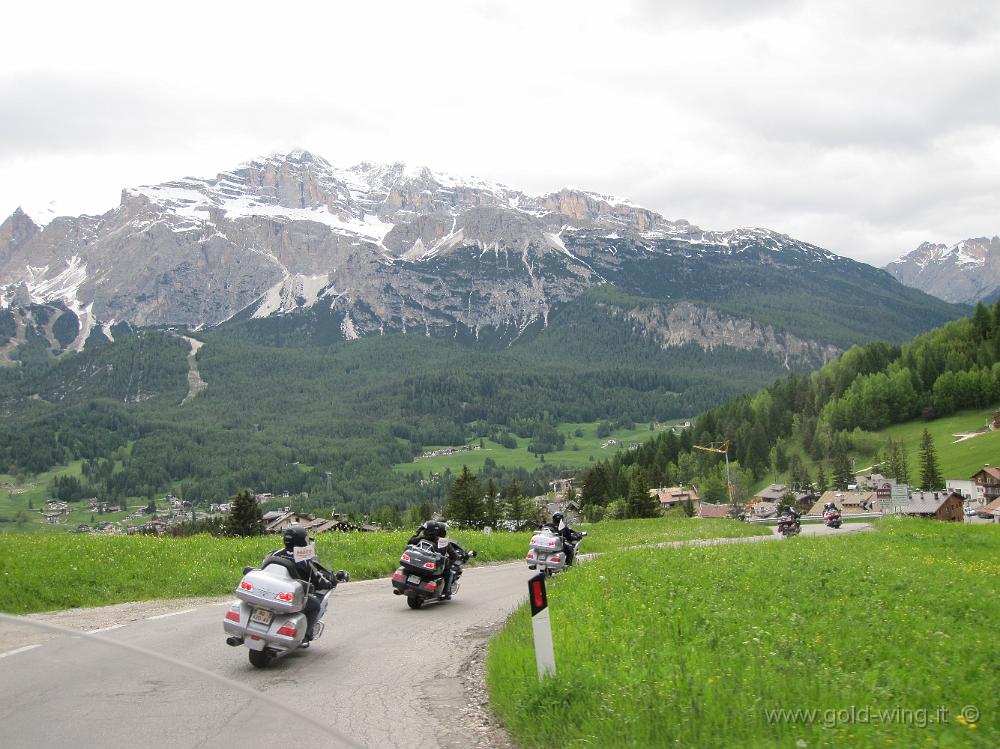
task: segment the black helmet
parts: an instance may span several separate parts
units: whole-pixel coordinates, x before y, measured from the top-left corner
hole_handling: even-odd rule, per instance
[[[292,551],[294,547],[302,547],[306,546],[308,542],[306,530],[302,526],[296,525],[290,525],[284,530],[283,538],[285,550]]]
[[[447,528],[446,524],[438,521],[429,521],[423,524],[424,533],[427,538],[434,541],[447,536]]]
[[[559,512],[555,512],[552,517],[552,521],[553,525],[559,525],[563,520],[563,514]]]

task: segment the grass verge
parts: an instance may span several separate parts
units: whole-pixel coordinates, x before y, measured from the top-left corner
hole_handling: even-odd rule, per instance
[[[184,538],[141,536],[109,537],[69,534],[0,534],[0,611],[19,614],[75,607],[102,605],[127,601],[224,594],[232,590],[243,566],[259,564],[267,552],[281,546],[280,536],[249,538],[213,538],[207,535]],[[658,519],[606,522],[591,526],[586,551],[607,551],[642,542],[747,535],[770,532],[732,521],[710,521],[694,519]],[[395,568],[410,531],[323,535],[317,538],[317,553],[324,564],[335,569],[347,569],[355,580],[389,575]],[[519,559],[525,555],[530,533],[483,533],[459,531],[452,536],[465,547],[477,549],[476,564]]]
[[[998,660],[992,624],[1000,618],[1000,528],[909,520],[884,521],[877,533],[748,545],[641,550],[603,557],[555,580],[549,593],[559,679],[537,682],[528,611],[522,606],[490,644],[487,685],[494,704],[521,746],[655,747],[1000,746],[1000,695],[995,688]],[[975,723],[960,711],[974,705],[980,717]]]

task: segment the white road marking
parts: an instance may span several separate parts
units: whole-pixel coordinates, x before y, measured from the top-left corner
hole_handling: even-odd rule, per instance
[[[169,617],[176,616],[196,611],[197,609],[193,608],[174,612],[172,612],[154,616],[147,617],[147,620],[154,620],[161,619]]]
[[[92,630],[87,631],[87,634],[92,634],[104,632],[121,628],[125,626],[125,624],[116,624],[110,626]]]
[[[26,646],[2,653],[0,653],[0,658],[5,658],[5,657],[28,651],[42,646],[40,643]]]

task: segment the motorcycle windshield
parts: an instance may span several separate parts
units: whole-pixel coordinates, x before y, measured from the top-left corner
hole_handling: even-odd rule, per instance
[[[327,696],[310,689],[309,650],[276,661],[265,669],[256,669],[248,662],[247,649],[226,646],[219,621],[208,627],[196,642],[170,636],[171,620],[138,622],[87,632],[32,619],[0,615],[0,721],[5,749],[60,747],[115,749],[129,747],[262,747],[279,746],[345,748],[363,746],[337,729],[338,715]]]

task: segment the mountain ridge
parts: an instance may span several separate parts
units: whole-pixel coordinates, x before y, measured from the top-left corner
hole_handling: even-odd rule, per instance
[[[706,231],[684,220],[675,221],[623,199],[567,188],[534,196],[487,180],[456,177],[428,169],[366,162],[344,169],[304,150],[250,161],[208,179],[189,178],[123,190],[119,206],[100,216],[55,217],[41,227],[20,208],[0,226],[0,307],[61,304],[79,318],[78,350],[96,332],[124,322],[134,326],[169,325],[203,328],[239,320],[303,314],[322,306],[335,329],[325,337],[347,339],[396,331],[467,340],[498,339],[510,344],[535,327],[546,327],[554,311],[596,287],[609,286],[666,304],[687,300],[815,344],[843,347],[875,335],[860,325],[838,331],[818,318],[816,309],[873,306],[871,331],[887,317],[894,324],[878,333],[899,340],[960,313],[903,290],[888,274],[771,230],[758,228]],[[789,310],[760,294],[796,299]],[[842,299],[824,299],[837,287]],[[929,319],[912,323],[918,313]]]

